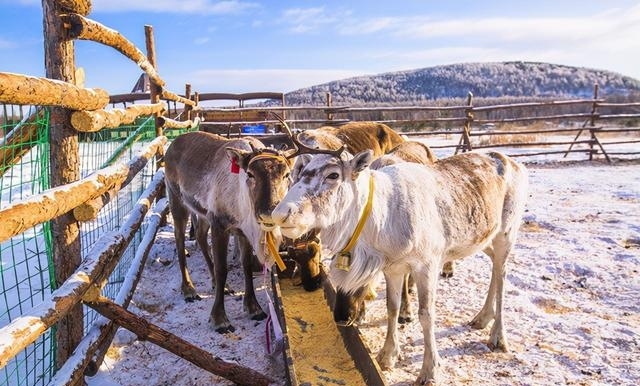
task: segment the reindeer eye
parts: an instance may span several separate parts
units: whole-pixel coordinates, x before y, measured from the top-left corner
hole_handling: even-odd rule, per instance
[[[326,178],[332,180],[337,180],[339,178],[339,174],[337,172],[333,172],[333,173],[328,174]]]
[[[290,178],[290,174],[289,172],[285,174],[283,178],[284,179],[288,179]]]
[[[247,177],[253,179],[254,177],[253,173],[252,173],[248,171],[247,172]]]

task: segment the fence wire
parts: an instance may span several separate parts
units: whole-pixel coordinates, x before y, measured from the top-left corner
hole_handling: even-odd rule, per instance
[[[13,106],[3,105],[0,112],[0,208],[42,192],[49,188],[49,176],[48,111],[44,108],[29,106]],[[48,222],[37,226],[0,244],[0,326],[6,325],[34,306],[43,301],[51,291],[54,282],[50,228]],[[53,331],[47,331],[31,345],[16,356],[0,372],[0,385],[37,385],[52,375],[55,352],[54,348],[55,344]]]
[[[49,188],[49,136],[48,113],[47,108],[0,105],[0,208],[5,207]],[[0,327],[5,326],[46,299],[55,288],[51,230],[47,222],[33,228],[0,244]],[[104,167],[129,160],[140,149],[155,137],[155,127],[153,117],[137,120],[134,124],[92,133],[80,133],[78,137],[79,143],[81,179]],[[87,257],[101,235],[118,229],[131,211],[137,199],[144,190],[155,172],[155,165],[151,161],[144,170],[140,173],[109,202],[100,211],[96,219],[80,224],[81,251],[83,259]],[[0,370],[0,386],[47,385],[55,371],[55,328],[51,328]],[[144,233],[145,224],[133,239],[103,290],[103,295],[113,299],[118,292]],[[84,328],[87,332],[99,314],[85,306]]]

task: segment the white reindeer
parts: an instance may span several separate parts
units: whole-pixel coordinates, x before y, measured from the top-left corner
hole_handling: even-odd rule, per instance
[[[372,159],[370,150],[352,156],[338,152],[314,156],[301,172],[300,177],[272,213],[272,220],[285,237],[295,238],[313,229],[320,229],[323,245],[337,255],[331,264],[330,277],[339,292],[356,293],[369,284],[378,272],[384,272],[387,288],[388,327],[385,342],[376,359],[383,369],[393,368],[400,353],[397,338],[397,321],[404,274],[411,273],[416,281],[419,300],[419,319],[423,329],[425,345],[423,363],[415,385],[436,384],[438,377],[440,359],[435,342],[435,297],[440,268],[444,263],[483,251],[491,258],[493,267],[489,289],[484,306],[471,322],[474,328],[484,328],[493,320],[488,344],[493,349],[506,351],[508,346],[503,327],[503,306],[505,263],[517,236],[527,196],[528,177],[525,167],[498,153],[481,154],[467,153],[440,160],[432,165],[400,163],[374,171],[368,167]]]

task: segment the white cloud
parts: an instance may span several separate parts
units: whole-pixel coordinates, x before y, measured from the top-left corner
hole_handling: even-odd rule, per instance
[[[208,37],[196,37],[198,38],[194,39],[194,44],[197,45],[203,45],[209,42],[210,40],[210,38]]]
[[[241,13],[247,10],[260,7],[259,3],[234,0],[219,1],[203,0],[157,0],[153,1],[143,0],[94,0],[92,9],[96,12],[110,12],[114,13],[119,12],[137,11],[159,13],[188,13],[211,14],[236,14]]]
[[[640,5],[625,9],[613,8],[591,16],[512,18],[502,17],[449,19],[443,20],[418,15],[406,18],[377,18],[349,21],[348,26],[338,29],[338,33],[349,35],[361,35],[370,34],[372,38],[387,36],[401,41],[396,46],[389,44],[362,49],[361,57],[370,59],[369,63],[376,63],[389,71],[453,63],[516,60],[539,61],[612,70],[627,75],[640,77],[637,66],[640,58]]]
[[[338,26],[338,33],[345,35],[364,35],[376,33],[395,28],[394,26],[402,25],[404,19],[387,17],[381,17],[379,18],[374,18],[365,20],[345,22]]]
[[[321,29],[329,29],[333,25],[343,22],[350,14],[350,11],[340,10],[333,10],[329,12],[323,7],[317,7],[313,8],[293,8],[284,10],[281,18],[280,23],[289,25],[288,29],[292,32],[297,33],[315,32]]]
[[[1,37],[0,38],[0,49],[7,49],[16,47],[16,45],[12,42]]]

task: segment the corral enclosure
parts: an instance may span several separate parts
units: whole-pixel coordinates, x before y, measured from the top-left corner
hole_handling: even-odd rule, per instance
[[[0,309],[0,385],[80,384],[84,374],[94,374],[109,347],[116,325],[87,306],[128,305],[167,210],[162,195],[162,168],[152,160],[161,156],[171,136],[193,129],[214,130],[229,136],[242,135],[242,126],[260,123],[275,130],[280,121],[270,119],[270,110],[283,115],[289,126],[307,128],[358,120],[358,114],[372,115],[410,137],[426,141],[442,157],[462,151],[500,149],[524,161],[589,160],[620,162],[624,158],[638,159],[639,128],[628,123],[638,119],[640,102],[610,102],[594,88],[593,99],[475,106],[470,95],[466,104],[445,107],[431,106],[356,107],[332,105],[329,94],[324,106],[287,106],[283,97],[277,107],[248,106],[243,102],[254,97],[278,99],[283,94],[216,95],[241,102],[234,108],[199,108],[200,95],[186,85],[184,95],[177,95],[161,87],[164,83],[153,67],[153,44],[146,56],[124,39],[104,31],[104,27],[86,17],[90,10],[89,2],[45,2],[44,10],[50,30],[45,29],[45,38],[53,44],[47,49],[48,79],[0,72],[1,127],[3,135],[0,145],[2,193],[0,205],[3,303]],[[111,45],[138,64],[153,84],[148,95],[110,96],[102,90],[88,90],[77,86],[72,58],[64,56],[59,48],[74,44],[56,30],[62,20],[73,28],[73,37]],[[629,236],[631,256],[638,256],[633,236]],[[142,97],[151,103],[126,105]],[[558,112],[558,106],[572,106],[572,110]],[[152,41],[152,28],[146,27],[148,39]],[[637,353],[637,345],[629,344],[629,350]],[[95,297],[96,287],[104,298]],[[252,362],[238,362],[251,368]],[[60,69],[53,62],[65,63]],[[638,374],[632,367],[630,377]],[[205,125],[199,118],[206,115]],[[636,308],[628,311],[637,316]],[[174,104],[184,105],[179,111]]]

